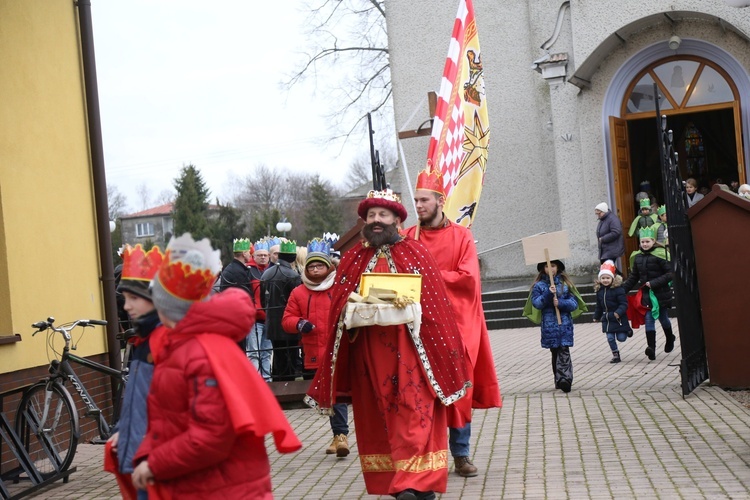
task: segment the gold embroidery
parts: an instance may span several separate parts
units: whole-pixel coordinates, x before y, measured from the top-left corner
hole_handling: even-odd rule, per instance
[[[404,460],[400,460],[395,463],[395,467],[390,455],[360,455],[360,459],[363,472],[389,472],[400,471],[412,473],[417,473],[435,471],[447,468],[447,450],[440,450],[442,451],[428,453],[422,456],[417,456]]]

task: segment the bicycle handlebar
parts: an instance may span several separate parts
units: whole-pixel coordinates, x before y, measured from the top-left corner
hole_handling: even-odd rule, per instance
[[[36,331],[32,335],[51,329],[52,331],[63,334],[66,341],[66,349],[70,341],[70,331],[78,325],[85,327],[94,325],[105,326],[108,324],[106,320],[98,320],[80,319],[66,325],[61,325],[59,328],[54,326],[55,317],[50,317],[45,321],[40,321],[31,325]]]

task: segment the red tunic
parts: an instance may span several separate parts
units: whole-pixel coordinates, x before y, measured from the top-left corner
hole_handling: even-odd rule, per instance
[[[351,392],[360,460],[367,489],[370,494],[393,495],[408,488],[423,491],[445,492],[447,484],[447,425],[446,406],[465,396],[469,376],[465,350],[458,331],[437,266],[424,246],[408,238],[388,247],[397,273],[419,271],[422,276],[422,301],[423,318],[419,338],[413,338],[405,325],[361,327],[352,342],[348,331],[339,325],[339,318],[349,295],[357,286],[361,276],[373,261],[375,249],[357,245],[343,256],[334,287],[330,321],[332,332],[324,358],[308,393],[307,403],[324,411],[328,410],[340,392]],[[385,258],[379,258],[372,272],[392,272]]]
[[[464,418],[470,421],[470,408],[491,408],[503,406],[482,304],[480,274],[478,258],[473,236],[467,228],[447,220],[445,224],[437,228],[421,227],[419,241],[428,248],[435,259],[447,288],[448,296],[453,308],[457,313],[455,317],[473,367],[471,378],[473,384],[471,398],[466,398],[455,405],[455,409],[460,410]],[[449,412],[449,422],[452,427],[463,427],[453,412]],[[412,227],[406,230],[406,234],[413,237],[416,227]]]

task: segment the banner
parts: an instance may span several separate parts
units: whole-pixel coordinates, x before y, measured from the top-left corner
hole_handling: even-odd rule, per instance
[[[442,79],[427,157],[427,166],[442,172],[446,197],[445,214],[448,219],[470,228],[476,214],[485,174],[489,140],[489,125],[480,49],[475,20],[472,0],[460,0]]]

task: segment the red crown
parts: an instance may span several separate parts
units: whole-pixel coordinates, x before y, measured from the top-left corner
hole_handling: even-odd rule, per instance
[[[140,244],[137,244],[134,248],[129,245],[125,246],[122,252],[123,264],[122,275],[122,279],[130,280],[151,281],[158,271],[164,259],[164,255],[158,246],[154,246],[146,253]]]
[[[429,164],[428,167],[419,172],[416,185],[417,190],[421,189],[435,192],[445,197],[445,191],[444,191],[442,174],[436,170],[431,170]]]
[[[215,274],[209,269],[199,269],[193,270],[189,264],[180,260],[174,261],[170,261],[170,250],[167,250],[164,262],[158,273],[158,279],[162,286],[166,290],[172,295],[181,299],[191,301],[198,301],[203,299],[209,295],[215,280]]]

